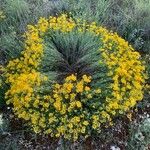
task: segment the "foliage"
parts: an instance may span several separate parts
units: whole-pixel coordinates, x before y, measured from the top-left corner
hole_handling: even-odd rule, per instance
[[[82,20],[86,20],[90,22],[91,22],[95,21],[100,23],[103,24],[107,19],[109,11],[108,11],[111,4],[110,2],[111,2],[110,0],[104,1],[106,0],[94,0],[96,1],[89,0],[85,1],[81,0],[75,1],[77,0],[60,0],[56,6],[55,8],[57,13],[59,14],[63,13],[67,13],[67,14],[71,13],[72,16],[76,18],[80,18]]]
[[[1,6],[3,10],[6,17],[5,18],[3,22],[1,22],[1,26],[0,31],[3,32],[7,32],[8,29],[13,27],[16,30],[20,29],[21,30],[26,30],[22,28],[26,26],[22,26],[28,21],[29,13],[29,8],[28,3],[27,3],[23,0],[17,0],[13,1],[11,0],[7,0],[4,2],[1,0]]]
[[[59,81],[63,80],[66,76],[72,74],[76,74],[77,72],[77,76],[80,77],[85,74],[89,74],[88,75],[92,74],[97,71],[98,72],[104,70],[100,70],[98,66],[100,57],[98,54],[98,49],[101,43],[100,43],[98,38],[92,34],[86,32],[84,33],[78,33],[77,31],[73,31],[69,33],[62,33],[58,31],[54,31],[56,32],[47,32],[44,37],[44,43],[45,47],[44,56],[42,60],[42,66],[40,67],[42,72],[44,72],[47,74],[54,74],[55,78],[59,79]]]
[[[0,38],[0,48],[1,46],[0,56],[1,54],[3,58],[3,62],[2,64],[6,63],[9,59],[10,60],[19,56],[21,52],[23,47],[22,43],[17,35],[17,33],[13,31],[15,29],[11,28],[9,33],[2,34]],[[17,48],[16,46],[17,44]]]
[[[54,15],[64,13],[71,14],[75,18],[79,18],[83,20],[86,20],[90,22],[95,21],[100,24],[106,26],[110,28],[118,33],[132,44],[135,48],[136,49],[143,52],[149,53],[149,42],[150,38],[149,36],[150,12],[149,8],[150,6],[150,2],[147,0],[132,0],[134,1],[128,0],[121,1],[119,0],[98,0],[94,1],[90,0],[86,1],[81,0],[75,1],[77,0],[61,0],[54,2],[52,1],[50,5],[52,11]]]
[[[139,50],[143,52],[149,53],[149,50],[147,46],[149,45],[149,33],[150,13],[149,9],[150,5],[150,2],[146,0],[133,0],[135,1],[124,0],[120,5],[119,0],[116,4],[115,2],[116,6],[114,5],[113,4],[113,9],[115,10],[114,14],[116,15],[111,15],[111,19],[112,18],[110,21],[115,24],[116,31],[122,36],[130,42],[135,48],[135,49]],[[110,26],[113,26],[111,23]]]
[[[128,140],[128,149],[131,150],[137,149],[138,150],[146,150],[150,149],[148,147],[150,143],[150,118],[144,118],[142,122],[140,124],[132,125],[130,131],[131,129],[131,133]]]
[[[4,70],[4,69],[0,64],[0,109],[4,107],[5,105],[5,98],[4,100],[6,89],[7,91],[7,88],[4,82],[6,82],[4,80],[4,76],[3,78],[2,74]]]

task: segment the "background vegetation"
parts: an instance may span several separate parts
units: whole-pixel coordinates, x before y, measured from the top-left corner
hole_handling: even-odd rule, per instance
[[[38,19],[41,16],[47,17],[51,15],[57,16],[62,13],[66,13],[70,15],[74,18],[80,18],[89,22],[94,21],[98,24],[106,27],[110,30],[112,30],[128,41],[142,55],[142,59],[146,61],[148,74],[150,75],[150,25],[150,0],[94,0],[45,0],[0,0],[0,65],[5,66],[9,60],[19,56],[21,51],[23,50],[23,33],[25,32],[27,24],[34,24]],[[61,139],[52,139],[47,136],[31,134],[28,129],[21,120],[16,119],[13,115],[11,109],[5,105],[4,97],[4,93],[8,86],[2,86],[0,90],[0,110],[3,115],[2,117],[3,123],[0,123],[0,146],[2,150],[9,149],[19,150],[22,149],[90,149],[110,150],[109,149],[145,150],[150,148],[150,132],[149,134],[150,123],[149,118],[150,112],[149,108],[150,104],[150,94],[148,88],[145,94],[144,100],[138,104],[137,108],[130,113],[127,117],[116,118],[116,125],[103,131],[100,135],[91,137],[86,140],[82,139],[73,143],[68,141],[64,141]],[[3,79],[0,75],[0,84]],[[3,70],[0,70],[0,74],[2,74]],[[150,84],[149,79],[146,84]]]

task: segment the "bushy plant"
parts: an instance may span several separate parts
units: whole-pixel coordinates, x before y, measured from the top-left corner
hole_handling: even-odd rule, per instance
[[[147,48],[149,39],[149,33],[150,13],[149,9],[150,5],[150,2],[146,0],[136,0],[130,1],[131,0],[126,0],[119,3],[119,1],[116,2],[116,5],[113,5],[114,11],[114,15],[109,16],[111,17],[110,21],[115,24],[116,31],[122,36],[126,39],[138,50],[149,53],[149,49]],[[111,24],[109,25],[113,27],[113,24]]]
[[[109,9],[111,5],[111,1],[110,0],[104,1],[106,0],[94,0],[96,1],[89,0],[85,1],[81,0],[59,0],[57,1],[51,1],[51,3],[50,4],[53,15],[62,14],[62,13],[71,14],[75,18],[79,18],[83,20],[86,20],[90,22],[94,21],[98,22],[102,24],[108,19],[109,14]]]
[[[149,37],[150,11],[149,12],[150,2],[147,0],[126,0],[122,1],[118,0],[98,0],[94,1],[90,0],[86,1],[81,0],[75,1],[77,0],[60,0],[56,2],[52,2],[51,8],[54,10],[53,14],[60,14],[64,12],[69,14],[71,12],[72,16],[76,18],[78,18],[89,21],[89,22],[94,21],[95,21],[100,24],[106,26],[110,28],[118,33],[127,40],[133,45],[135,49],[144,52],[149,53],[149,41],[150,37]]]
[[[28,30],[25,34],[25,47],[20,57],[8,62],[5,74],[6,81],[10,86],[9,90],[6,93],[7,104],[13,104],[14,113],[20,118],[26,119],[36,133],[43,132],[52,136],[57,137],[63,136],[68,139],[77,139],[82,135],[86,137],[90,135],[94,132],[100,132],[100,126],[106,125],[104,126],[112,125],[112,120],[114,116],[125,113],[126,111],[135,106],[138,101],[142,100],[143,96],[143,88],[146,76],[144,72],[145,68],[143,63],[140,59],[139,53],[134,51],[134,50],[126,41],[119,37],[116,33],[110,32],[104,28],[97,26],[95,22],[89,24],[76,19],[74,20],[66,15],[64,14],[58,17],[51,17],[48,19],[40,18],[36,26],[29,25]]]
[[[132,125],[130,131],[131,129],[131,131],[127,145],[127,148],[130,150],[135,150],[133,149],[142,150],[140,149],[144,150],[148,150],[149,149],[150,139],[150,118],[144,118],[142,122],[139,124],[135,123],[137,124]]]
[[[1,6],[0,6],[4,12],[5,16],[6,15],[5,19],[6,20],[1,23],[1,32],[7,32],[8,28],[12,27],[17,28],[14,30],[19,30],[20,28],[20,31],[25,30],[23,25],[27,23],[25,22],[28,22],[29,12],[29,8],[28,3],[24,0],[6,0],[5,2],[1,0],[0,3],[1,1]]]
[[[13,59],[11,58],[15,58],[19,56],[21,52],[23,47],[23,43],[21,42],[20,38],[14,30],[12,27],[9,32],[4,34],[1,34],[0,41],[0,50],[1,48],[0,54],[2,58],[3,61],[2,64],[6,63],[7,61]]]
[[[45,11],[47,11],[48,10],[43,11],[44,5],[42,1],[37,1],[17,0],[5,0],[7,1],[0,0],[0,45],[0,64],[6,64],[10,59],[14,58],[19,57],[21,52],[23,48],[22,45],[23,47],[22,39],[23,41],[23,36],[22,36],[26,29],[27,24],[35,22],[39,16],[46,16]]]

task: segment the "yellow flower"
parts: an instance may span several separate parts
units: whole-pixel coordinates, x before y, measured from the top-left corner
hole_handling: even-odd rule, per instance
[[[74,100],[76,98],[76,94],[75,93],[71,93],[70,96],[70,100]]]
[[[73,74],[71,75],[65,78],[67,79],[64,79],[68,82],[69,81],[76,81],[77,79],[77,77]]]
[[[85,133],[86,128],[83,126],[81,129],[81,133]]]
[[[60,111],[61,109],[61,103],[60,102],[56,102],[55,101],[54,106],[56,109],[56,110]]]
[[[93,122],[92,128],[95,129],[99,126],[98,125],[94,123]]]
[[[93,98],[92,97],[92,94],[88,94],[87,97],[89,99]]]
[[[87,83],[91,82],[91,76],[83,75],[82,77],[84,82],[88,82]]]
[[[39,127],[38,126],[34,126],[36,127],[33,127],[33,129],[35,133],[39,133],[40,131]]]
[[[49,107],[49,103],[44,103],[43,107],[48,108]]]
[[[90,91],[90,87],[86,86],[85,87],[85,91]]]
[[[39,102],[40,102],[39,99],[36,99],[33,104],[34,107],[37,108],[38,108]]]
[[[72,129],[73,128],[73,124],[71,122],[70,124],[69,122],[68,127]]]
[[[47,129],[44,133],[47,134],[49,134],[53,131],[51,129]]]
[[[76,88],[76,92],[78,93],[82,93],[83,91],[84,85],[83,87],[83,82],[81,81],[77,83]]]
[[[95,90],[96,95],[97,94],[100,94],[101,93],[101,89],[99,89]]]
[[[59,89],[61,87],[60,84],[58,84],[58,83],[54,85],[56,89]]]
[[[127,117],[131,122],[132,120],[132,113],[128,113],[127,116]]]
[[[82,105],[80,101],[76,101],[76,104],[79,109],[80,107],[81,109]]]
[[[48,24],[49,26],[48,20],[44,18],[40,18],[38,22],[38,26],[37,24],[39,30],[42,32],[46,32],[47,28],[48,30]]]
[[[86,126],[90,124],[89,123],[88,121],[84,121],[83,124],[84,125]]]
[[[73,84],[71,83],[64,83],[64,85],[63,85],[67,93],[70,93],[73,87]]]

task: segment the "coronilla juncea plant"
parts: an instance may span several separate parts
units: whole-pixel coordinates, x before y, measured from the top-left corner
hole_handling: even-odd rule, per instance
[[[56,137],[64,136],[65,138],[74,140],[78,139],[80,135],[89,136],[94,131],[100,132],[101,128],[101,125],[106,123],[112,125],[114,115],[115,116],[124,113],[136,105],[137,102],[142,100],[143,96],[143,89],[146,76],[144,62],[141,61],[140,54],[133,49],[131,45],[115,33],[109,31],[103,27],[98,26],[95,22],[89,24],[84,21],[74,20],[63,13],[61,16],[55,17],[51,17],[47,19],[41,17],[36,25],[28,25],[28,31],[24,34],[25,40],[25,47],[20,58],[13,59],[7,65],[5,74],[6,82],[11,85],[9,89],[6,93],[5,96],[7,100],[7,104],[13,104],[14,113],[20,118],[27,120],[35,132],[39,133],[40,132]],[[55,72],[59,73],[61,68],[62,67],[47,67],[47,71],[43,71],[41,66],[46,63],[48,63],[48,58],[54,56],[52,52],[48,53],[49,49],[46,50],[46,43],[53,40],[53,42],[57,50],[60,44],[55,42],[51,35],[55,34],[56,32],[65,36],[73,32],[80,34],[89,33],[97,39],[99,44],[98,46],[97,53],[87,54],[88,57],[84,60],[88,62],[91,57],[97,58],[92,60],[98,61],[97,68],[102,67],[104,71],[85,71],[84,66],[89,67],[85,62],[81,68],[77,66],[75,72],[72,73],[72,67],[70,70],[70,67],[78,64],[76,63],[69,65],[70,58],[70,54],[74,55],[78,58],[79,54],[71,51],[74,44],[70,43],[70,53],[68,53],[67,48],[62,51],[58,50],[57,53],[67,65],[65,75],[62,81],[55,79],[53,80],[49,77],[52,72],[51,68],[55,68]],[[75,59],[75,62],[82,62],[83,59]],[[80,44],[78,43],[78,47],[74,48],[79,50]],[[81,56],[84,57],[86,53],[82,53]],[[42,60],[46,58],[47,62]],[[92,67],[88,70],[92,70],[93,64]]]

